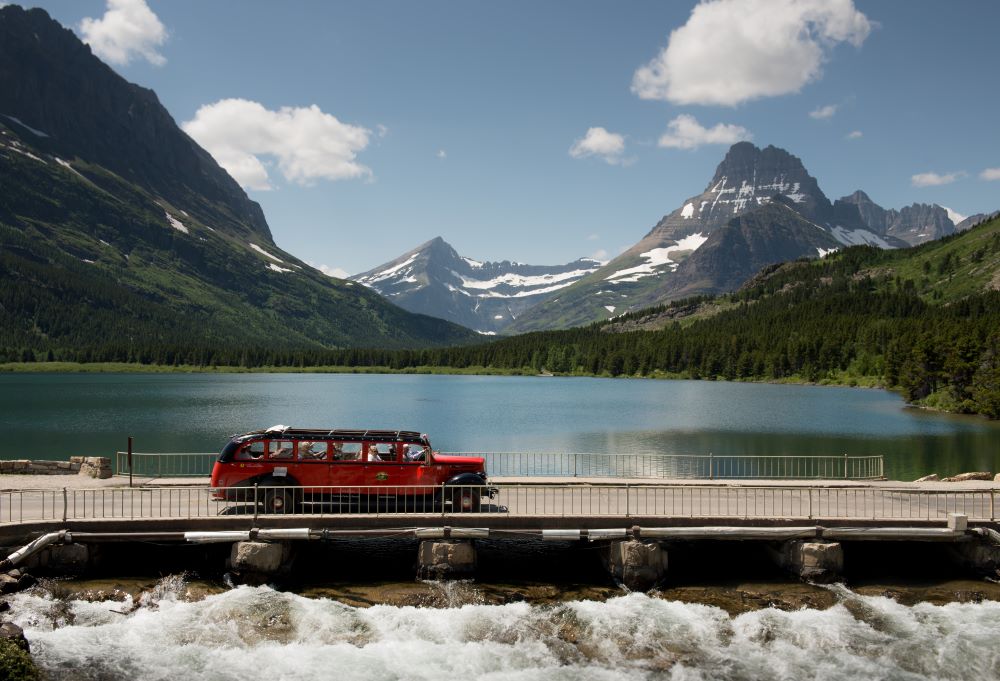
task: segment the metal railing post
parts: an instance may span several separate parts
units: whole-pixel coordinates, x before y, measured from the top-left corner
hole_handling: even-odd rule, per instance
[[[848,455],[846,452],[844,455],[844,480],[848,479]]]
[[[129,474],[129,487],[132,487],[133,483],[133,437],[129,435],[127,442],[127,459]]]
[[[62,491],[63,495],[63,508],[62,521],[65,522],[67,521],[68,509],[68,497],[67,488],[63,487]]]
[[[256,526],[258,518],[259,507],[258,492],[259,483],[255,483],[253,489],[254,493],[253,516],[254,525]]]
[[[714,481],[714,454],[710,452],[709,457],[709,479]]]

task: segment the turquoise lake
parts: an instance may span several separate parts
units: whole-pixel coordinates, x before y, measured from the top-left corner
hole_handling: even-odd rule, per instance
[[[64,459],[71,455],[110,455],[125,448],[127,436],[134,435],[136,452],[208,452],[221,450],[229,435],[281,423],[302,427],[411,429],[429,433],[436,448],[447,451],[498,451],[779,455],[884,455],[887,477],[907,480],[931,472],[950,474],[966,470],[1000,470],[1000,424],[979,418],[944,415],[908,408],[897,395],[883,391],[844,388],[694,381],[664,381],[586,378],[328,374],[0,374],[0,424],[7,436],[4,457]]]

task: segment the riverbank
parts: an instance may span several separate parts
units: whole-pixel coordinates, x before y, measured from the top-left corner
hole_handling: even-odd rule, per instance
[[[849,599],[849,595],[888,598],[908,608],[923,602],[938,606],[956,603],[1000,602],[1000,584],[983,580],[874,580],[851,584],[849,591],[842,585],[825,586],[796,581],[725,581],[666,585],[649,593],[649,598],[717,608],[732,616],[771,608],[788,613],[803,609],[826,610]],[[498,606],[519,603],[540,606],[552,606],[571,601],[605,602],[629,593],[621,587],[611,584],[496,583],[464,580],[460,581],[368,581],[301,584],[281,590],[307,598],[331,600],[351,607],[366,608],[381,606],[431,608],[454,608],[470,605]],[[54,601],[113,602],[128,603],[132,608],[161,596],[168,590],[181,601],[196,602],[232,589],[224,582],[199,579],[191,574],[162,578],[125,577],[121,578],[41,580],[32,591]]]

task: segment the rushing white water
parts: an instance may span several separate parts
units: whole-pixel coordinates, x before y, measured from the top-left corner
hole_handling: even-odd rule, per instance
[[[346,679],[505,679],[554,681],[584,679],[795,679],[971,679],[1000,679],[1000,603],[903,606],[887,598],[861,597],[841,588],[841,603],[829,609],[789,612],[767,609],[732,617],[720,609],[631,594],[604,602],[576,601],[550,607],[517,603],[502,606],[470,605],[442,609],[383,606],[361,609],[322,599],[311,599],[266,588],[241,587],[191,603],[178,598],[182,582],[170,579],[137,603],[64,601],[40,591],[11,596],[13,620],[24,628],[35,658],[51,679],[239,680]]]

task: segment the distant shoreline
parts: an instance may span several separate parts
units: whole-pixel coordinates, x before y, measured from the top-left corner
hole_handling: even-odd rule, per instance
[[[269,366],[255,367],[141,364],[118,362],[84,363],[71,362],[13,362],[0,364],[0,373],[207,373],[291,373],[455,375],[565,377],[581,377],[668,380],[696,380],[741,383],[781,384],[887,389],[876,377],[848,376],[810,381],[804,378],[793,376],[780,379],[755,380],[751,379],[695,378],[685,373],[671,373],[656,371],[644,376],[600,374],[580,372],[540,372],[529,367],[515,368],[501,368],[477,366],[463,367],[420,366],[397,369],[387,366],[347,366],[335,365],[313,366]]]

